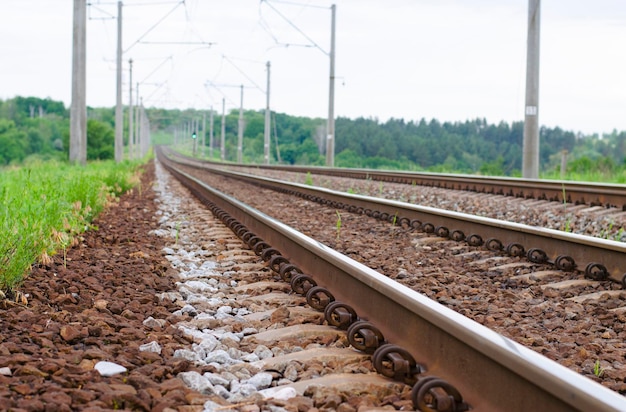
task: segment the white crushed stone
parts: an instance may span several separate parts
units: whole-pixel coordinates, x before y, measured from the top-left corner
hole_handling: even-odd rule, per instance
[[[146,344],[140,345],[139,350],[139,351],[144,352],[150,352],[154,353],[161,354],[162,350],[162,348],[159,343],[155,341],[152,341]]]
[[[154,188],[158,195],[160,228],[152,231],[154,235],[169,239],[171,243],[161,251],[172,267],[178,271],[180,281],[176,283],[177,290],[157,295],[160,300],[180,301],[184,302],[175,314],[189,316],[194,320],[178,326],[183,333],[193,338],[194,342],[190,347],[176,350],[172,356],[202,365],[211,365],[215,372],[202,375],[193,371],[179,373],[178,377],[189,387],[202,393],[216,395],[234,403],[243,401],[252,395],[268,388],[272,382],[272,374],[260,371],[253,363],[275,356],[274,352],[261,344],[251,354],[231,346],[245,337],[257,333],[257,329],[248,327],[236,333],[227,326],[214,329],[206,327],[207,321],[214,320],[244,321],[244,316],[252,312],[227,296],[238,283],[229,277],[237,273],[226,269],[237,265],[235,261],[226,259],[219,262],[210,259],[212,243],[195,242],[194,237],[200,224],[195,225],[185,213],[185,206],[181,204],[181,197],[171,192],[170,177],[156,161],[157,182]],[[224,406],[208,400],[204,406],[204,412],[218,410]],[[158,320],[147,318],[143,323],[149,327],[159,326]],[[156,350],[156,341],[141,346],[142,350]]]
[[[94,365],[94,369],[98,371],[102,377],[103,376],[108,377],[127,372],[127,368],[121,365],[112,362],[104,361],[99,361]]]

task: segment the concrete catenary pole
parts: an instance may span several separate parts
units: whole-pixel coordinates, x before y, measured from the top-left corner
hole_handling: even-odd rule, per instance
[[[223,98],[222,101],[222,113],[221,132],[220,153],[220,158],[222,162],[225,161],[225,98]]]
[[[69,158],[71,162],[86,165],[87,139],[87,128],[86,124],[87,120],[86,105],[86,0],[74,0],[73,21],[73,43],[72,66],[72,99],[70,113],[70,137]]]
[[[189,131],[190,132],[189,122],[188,120],[184,122],[183,129],[183,138],[182,142],[183,146],[187,141],[187,139],[190,135]]]
[[[117,37],[116,75],[116,98],[115,121],[115,139],[114,143],[115,161],[119,163],[123,160],[123,120],[122,97],[122,2],[118,1]]]
[[[241,84],[240,93],[241,97],[240,98],[240,107],[238,123],[238,134],[237,157],[237,163],[242,163],[242,155],[243,135],[244,129],[243,106],[243,102],[244,88]]]
[[[144,151],[144,155],[147,154],[149,149],[151,145],[150,122],[148,117],[145,112],[145,109],[142,101],[142,111],[145,124],[143,128],[145,134],[145,138],[144,140],[145,144]]]
[[[141,119],[142,124],[141,129],[142,132],[141,137],[142,149],[141,153],[141,157],[143,157],[147,154],[151,144],[150,129],[150,123],[148,118],[145,112],[145,109],[143,105],[143,98],[140,105],[141,109]]]
[[[214,136],[214,115],[213,106],[211,106],[210,110],[209,131],[209,157],[212,161],[213,159]]]
[[[140,158],[144,157],[145,153],[146,142],[145,129],[144,131],[145,123],[145,112],[143,106],[143,99],[139,97],[138,91],[136,94],[136,98],[138,102],[136,113],[136,122],[137,126],[136,131],[138,151],[137,157]]]
[[[330,60],[329,92],[329,108],[327,124],[327,134],[326,157],[326,165],[330,167],[334,166],[335,129],[334,108],[334,94],[335,72],[335,27],[336,5],[332,4],[331,9],[332,14],[331,21],[331,37]]]
[[[271,122],[270,99],[270,63],[269,61],[266,63],[267,71],[266,101],[265,117],[264,128],[264,163],[269,166],[270,150],[270,128]]]
[[[538,179],[539,175],[539,122],[538,118],[539,112],[539,72],[540,50],[540,0],[529,0],[527,52],[526,87],[524,132],[523,143],[523,157],[522,172],[524,178],[533,179]]]
[[[141,151],[142,153],[142,146],[140,138],[141,138],[140,130],[141,124],[140,113],[142,109],[140,105],[135,111],[135,130],[134,134],[135,138],[135,158],[141,158],[142,156]],[[136,86],[135,100],[139,103],[140,99],[139,94],[139,84],[137,81]],[[142,104],[142,99],[141,102]]]
[[[129,137],[129,158],[131,161],[134,157],[134,152],[135,148],[134,144],[133,113],[133,98],[132,75],[132,68],[133,60],[129,58],[129,111],[128,115]]]
[[[183,134],[184,138],[183,137],[182,145],[186,145],[188,140],[191,136],[191,120],[189,120],[185,122],[184,130]]]
[[[205,158],[206,137],[206,112],[203,112],[202,129],[202,141],[201,139],[202,150],[201,154],[202,158]]]
[[[197,146],[198,126],[198,122],[195,116],[192,120],[192,124],[191,126],[193,139],[193,157],[195,157],[197,153]]]

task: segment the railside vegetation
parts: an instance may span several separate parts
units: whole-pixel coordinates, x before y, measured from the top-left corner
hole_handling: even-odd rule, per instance
[[[91,227],[92,220],[105,206],[137,182],[138,163],[123,162],[118,164],[111,161],[90,162],[85,166],[73,166],[63,162],[50,161],[46,162],[35,162],[23,167],[0,170],[0,254],[0,291],[11,291],[21,282],[33,263],[47,264],[53,254],[64,253],[70,247],[77,242],[77,236]]]
[[[484,118],[449,121],[421,118],[417,112],[414,119],[336,118],[335,166],[344,167],[510,176],[521,176],[523,137],[523,121],[490,123]],[[613,130],[590,134],[543,126],[540,130],[540,174],[542,178],[626,183],[626,131]],[[67,160],[69,141],[69,111],[61,102],[33,97],[15,97],[0,102],[0,165],[20,164],[33,158]],[[237,159],[238,145],[239,109],[233,109],[223,117],[219,113],[196,109],[166,109],[150,107],[145,109],[150,123],[151,141],[156,144],[177,144],[177,149],[218,160],[222,158],[221,125],[224,120],[224,159],[231,162]],[[326,119],[301,117],[271,112],[270,162],[284,164],[325,165]],[[113,159],[115,108],[88,108],[87,130],[87,159]],[[244,163],[264,164],[264,110],[245,110],[242,151]],[[128,145],[128,116],[125,112],[123,144]],[[191,139],[194,131],[197,139]]]

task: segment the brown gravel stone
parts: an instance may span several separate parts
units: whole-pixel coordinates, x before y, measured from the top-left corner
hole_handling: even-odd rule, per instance
[[[81,335],[81,334],[80,330],[70,325],[66,325],[66,326],[61,327],[60,332],[59,332],[61,336],[66,342],[71,343],[79,339]]]
[[[9,367],[13,376],[0,376],[0,410],[33,411],[98,411],[124,408],[128,410],[153,410],[169,408],[176,410],[191,403],[186,395],[193,392],[175,377],[177,372],[186,370],[190,365],[172,357],[174,350],[182,347],[179,332],[160,328],[150,330],[141,323],[149,316],[164,318],[179,307],[167,301],[158,302],[154,294],[176,289],[168,268],[170,263],[162,257],[160,250],[165,246],[162,240],[148,233],[159,226],[153,217],[156,209],[154,191],[148,190],[154,177],[154,166],[150,163],[142,177],[141,190],[131,190],[93,222],[98,230],[86,232],[77,246],[67,251],[67,261],[56,255],[49,266],[36,265],[19,290],[29,295],[27,307],[11,304],[1,305],[0,313],[0,367]],[[101,359],[126,366],[129,373],[103,378],[92,367]],[[137,347],[156,339],[164,348],[163,355],[140,353]],[[195,403],[202,398],[190,397]]]
[[[389,224],[373,218],[349,212],[256,186],[252,187],[240,181],[193,169],[182,168],[218,190],[242,200],[246,203],[412,289],[590,378],[598,380],[591,369],[583,366],[585,361],[611,363],[626,356],[626,345],[614,345],[626,341],[626,316],[622,313],[610,312],[612,308],[626,307],[624,296],[604,293],[598,301],[587,299],[583,304],[566,299],[594,292],[619,290],[622,286],[615,282],[580,282],[565,288],[544,287],[548,284],[585,278],[583,273],[554,271],[552,264],[533,264],[524,258],[517,258],[487,251],[484,247],[476,247]],[[517,207],[518,200],[502,197],[494,203],[495,196],[481,195],[482,201],[467,192],[457,192],[406,185],[314,176],[314,184],[334,189],[394,199],[524,223],[533,223],[529,213],[547,214],[539,207]],[[601,384],[620,392],[624,382],[608,372],[600,378]],[[274,172],[277,179],[304,182],[304,173],[297,176],[288,172]],[[341,214],[341,234],[336,231],[337,213]],[[251,174],[272,174],[256,170],[248,169]],[[545,277],[539,273],[554,272]],[[275,315],[278,322],[285,318]],[[425,199],[424,192],[431,193]]]

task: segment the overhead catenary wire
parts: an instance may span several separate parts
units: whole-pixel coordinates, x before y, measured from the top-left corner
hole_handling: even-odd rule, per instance
[[[116,18],[116,16],[92,3],[88,3],[88,20],[111,20]],[[95,10],[107,16],[108,17],[92,17],[91,12],[91,10]]]
[[[203,29],[201,33],[197,31],[205,26],[199,26],[198,15],[196,11],[199,2],[204,6],[203,1],[188,0],[168,1],[155,1],[135,4],[132,0],[124,1],[124,8],[133,6],[152,5],[168,5],[172,6],[159,9],[155,7],[157,14],[150,12],[153,17],[147,29],[139,27],[140,36],[136,35],[137,31],[131,36],[132,43],[125,47],[123,53],[132,53],[136,56],[137,46],[165,44],[173,45],[169,51],[173,54],[156,66],[144,64],[137,67],[136,74],[141,79],[140,84],[146,84],[148,80],[160,86],[151,88],[149,96],[143,96],[146,102],[154,103],[157,98],[162,101],[168,106],[176,106],[185,100],[183,93],[178,91],[178,78],[182,73],[192,69],[198,63],[188,64],[184,61],[186,45],[213,46],[217,42],[196,41],[209,36]],[[251,61],[262,64],[259,60],[238,58],[225,55],[218,64],[209,65],[214,74],[208,75],[209,80],[213,77],[213,84],[228,83],[233,83],[232,87],[241,87],[233,74],[238,72],[243,78],[244,88],[255,88],[263,93],[267,93],[264,87],[248,64],[239,61]],[[184,33],[183,38],[162,37],[161,33],[171,33],[170,28],[172,24],[176,24],[177,29],[176,33]],[[227,101],[228,105],[237,106],[234,95],[229,91],[220,91]],[[99,8],[105,4],[115,4],[119,2],[99,2],[96,0],[92,1]],[[169,76],[163,66],[171,61],[171,72]],[[294,14],[292,10],[285,15],[293,20]],[[320,47],[314,43],[305,45],[309,47]],[[149,48],[142,48],[141,53],[148,52]],[[144,60],[143,58],[134,56],[134,60]],[[295,3],[279,2],[283,4],[298,5]],[[275,18],[268,21],[275,22],[281,18]],[[135,8],[135,17],[140,11]],[[184,13],[181,12],[181,5],[185,8]],[[229,63],[224,65],[224,59]],[[192,46],[189,53],[194,51]],[[275,11],[268,11],[270,15]],[[309,5],[298,4],[304,7]],[[142,21],[147,21],[142,16]],[[233,95],[229,99],[227,95]]]
[[[261,0],[261,4],[265,4],[267,5],[286,22],[293,28],[310,42],[312,46],[318,49],[326,55],[330,55],[330,53],[326,51],[320,46],[294,23],[279,11],[267,0]]]
[[[123,5],[126,7],[131,6],[131,7],[136,6],[149,6],[169,4],[173,4],[177,2],[180,2],[181,0],[171,1],[173,0],[166,0],[162,1],[157,1],[145,2],[141,3],[135,2],[131,3],[127,2]],[[99,1],[95,4],[100,5],[117,5],[118,1],[104,2]],[[89,6],[94,5],[95,3],[91,2],[86,4]],[[184,0],[182,0],[182,2],[184,2]]]
[[[235,85],[223,84],[217,85],[210,81],[205,82],[205,87],[212,87],[220,93],[223,97],[225,99],[229,101],[229,103],[236,107],[237,103],[235,102],[226,95],[220,88],[221,87],[233,87],[231,88],[238,87],[242,87],[239,85]]]
[[[154,68],[152,72],[150,72],[146,77],[138,83],[142,84],[148,79],[156,72],[166,63],[169,61],[172,61],[173,57],[171,55],[166,58],[158,65]]]
[[[139,6],[155,6],[172,5],[169,9],[163,10],[163,15],[157,19],[139,36],[132,36],[136,39],[122,50],[122,54],[126,54],[136,49],[138,45],[155,45],[164,44],[184,47],[185,45],[213,46],[218,43],[205,41],[205,36],[198,31],[199,27],[196,21],[196,10],[198,2],[191,0],[146,1],[134,0],[123,1],[123,8]],[[161,42],[158,36],[151,39],[152,34],[157,34],[163,29],[167,29],[169,17],[179,9],[182,4],[184,8],[183,23],[187,28],[178,33],[186,32],[183,41],[177,41],[173,39],[162,38]],[[244,76],[244,84],[247,83],[264,93],[265,91],[253,77],[247,74],[248,70],[232,58],[226,58],[237,72]],[[92,0],[89,4],[93,7],[93,11],[98,11],[112,18],[116,17],[105,10],[110,5],[119,5],[119,1],[104,1]],[[181,68],[181,57],[177,47],[168,60],[172,62],[170,77],[178,75]],[[138,66],[137,74],[144,75],[141,83],[157,78],[161,78],[169,76],[166,74],[155,76],[158,72],[159,68],[152,69],[144,76],[146,66],[143,66],[143,70]],[[170,88],[176,83],[170,78],[167,82]],[[220,74],[219,70],[214,81],[218,84]],[[140,57],[135,57],[136,60],[145,60]],[[222,59],[220,69],[224,68]],[[154,92],[163,91],[162,87]],[[159,67],[166,63],[165,60]],[[181,20],[176,17],[176,21]],[[107,26],[104,22],[106,31]],[[170,89],[169,93],[174,92]]]
[[[233,67],[247,79],[259,90],[264,93],[266,93],[266,91],[264,90],[252,79],[241,69],[236,65],[226,56],[222,55],[222,58],[229,62]]]
[[[125,50],[122,52],[124,53],[128,52],[131,49],[153,30],[168,17],[182,4],[184,4],[184,0],[181,0],[172,9],[159,20],[152,26],[133,43]]]
[[[326,6],[319,6],[313,5],[309,3],[302,3],[289,1],[281,0],[271,0],[274,3],[285,4],[297,6],[301,6],[304,8],[311,8],[328,9],[328,7]],[[263,2],[269,2],[270,0],[260,0]]]
[[[266,20],[263,15],[261,5],[262,7],[262,1],[259,5],[259,20],[258,25],[262,28],[264,32],[270,36],[274,42],[275,45],[266,49],[268,50],[275,47],[297,47],[310,48],[314,48],[315,46],[311,44],[306,44],[286,43],[279,41],[278,37],[272,32],[270,25]]]
[[[197,42],[181,41],[151,41],[153,42],[147,41],[141,41],[140,44],[155,45],[204,45],[209,46],[209,47],[217,43],[211,42],[207,42],[201,41]]]
[[[193,35],[197,36],[200,40],[205,41],[202,37],[198,32],[193,24],[193,22],[190,16],[187,3],[184,2],[184,5],[185,19],[187,23],[187,28]]]

